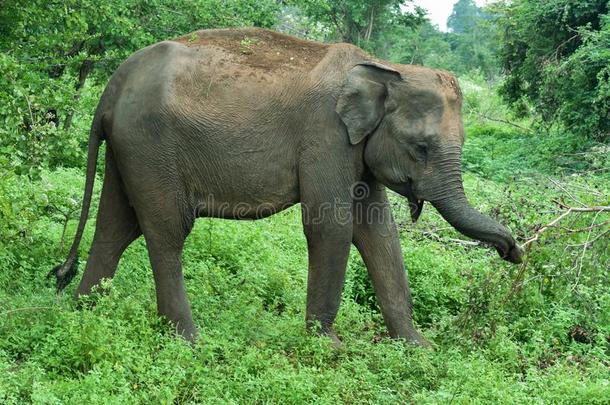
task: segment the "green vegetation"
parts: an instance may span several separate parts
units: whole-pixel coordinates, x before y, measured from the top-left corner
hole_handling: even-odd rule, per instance
[[[586,137],[608,140],[610,131],[610,49],[610,3],[606,0],[574,1],[556,0],[538,1],[520,0],[499,9],[502,16],[499,20],[503,34],[501,50],[502,65],[509,72],[501,90],[506,99],[520,108],[523,113],[528,109],[540,117],[546,127],[560,122],[570,131]]]
[[[566,210],[557,203],[575,207],[610,206],[610,152],[607,119],[609,53],[607,3],[595,9],[592,2],[561,0],[534,2],[521,0],[473,12],[472,2],[460,1],[453,13],[452,33],[440,33],[417,12],[394,7],[398,2],[254,1],[128,0],[63,2],[61,6],[35,0],[25,5],[9,0],[0,9],[0,375],[0,403],[340,403],[607,403],[610,396],[610,218],[606,212],[572,212],[529,245],[526,265],[513,267],[498,259],[496,253],[463,240],[428,204],[417,226],[409,223],[406,203],[396,197],[394,205],[412,289],[416,322],[436,347],[431,352],[388,340],[362,260],[353,250],[337,328],[345,343],[344,350],[333,350],[327,339],[309,336],[303,330],[307,255],[298,206],[256,223],[200,219],[187,242],[183,260],[187,286],[202,339],[193,347],[174,337],[170,327],[157,318],[152,275],[143,239],[133,244],[123,257],[109,294],[90,298],[98,304],[78,309],[71,296],[74,283],[59,297],[46,273],[63,259],[75,230],[84,179],[84,149],[94,108],[108,77],[121,60],[139,47],[200,28],[245,25],[269,26],[317,39],[337,39],[336,21],[356,21],[361,29],[374,6],[396,18],[375,20],[364,48],[384,58],[447,68],[458,72],[464,95],[464,116],[467,138],[464,150],[465,188],[474,205],[508,225],[522,243]],[[549,40],[544,49],[553,49],[576,33],[583,37],[561,47],[557,63],[534,64],[534,50],[547,54],[535,41]],[[503,77],[498,74],[517,41],[532,47]],[[312,17],[330,4],[350,4],[334,11],[351,13],[332,22]],[[80,250],[85,259],[94,228],[93,212]],[[507,89],[518,89],[514,97],[507,97]],[[241,45],[248,51],[251,45],[246,37]]]

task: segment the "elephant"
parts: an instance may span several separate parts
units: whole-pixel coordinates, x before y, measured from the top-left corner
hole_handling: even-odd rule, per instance
[[[464,235],[494,246],[502,258],[513,263],[521,262],[522,250],[505,227],[474,209],[468,202],[462,183],[461,160],[464,132],[461,116],[462,95],[456,78],[450,72],[377,60],[352,44],[322,44],[259,28],[202,30],[151,45],[134,53],[115,70],[99,101],[89,136],[84,199],[76,234],[66,261],[53,270],[59,290],[66,286],[76,273],[78,249],[90,208],[100,143],[106,142],[104,176],[94,236],[84,273],[74,296],[85,297],[105,278],[112,278],[123,251],[143,234],[154,275],[158,314],[172,323],[180,336],[194,342],[198,333],[192,317],[182,272],[181,252],[197,217],[258,220],[300,203],[308,256],[305,322],[307,329],[340,343],[333,326],[340,304],[350,247],[354,244],[364,261],[390,337],[425,346],[429,344],[413,324],[411,295],[397,231],[386,192],[387,188],[408,199],[413,222],[417,220],[425,201],[430,202],[447,222]]]

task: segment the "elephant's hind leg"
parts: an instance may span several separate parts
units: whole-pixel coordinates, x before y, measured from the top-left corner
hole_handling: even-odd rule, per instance
[[[180,191],[172,190],[163,190],[136,206],[137,215],[144,235],[154,276],[156,292],[158,314],[164,317],[174,325],[177,332],[189,341],[194,341],[198,335],[193,319],[183,277],[181,259],[184,242],[191,230],[194,223],[193,211],[179,206],[180,199],[175,197]]]
[[[134,209],[130,205],[127,197],[122,188],[121,179],[111,148],[107,145],[106,156],[106,163],[103,187],[97,216],[95,233],[84,273],[76,292],[76,296],[88,295],[95,286],[99,285],[102,279],[114,277],[119,260],[124,251],[141,233]]]
[[[155,232],[144,231],[155,281],[158,314],[170,321],[175,327],[177,332],[189,341],[194,341],[197,337],[197,330],[194,323],[183,277],[181,260],[183,241],[165,239]]]

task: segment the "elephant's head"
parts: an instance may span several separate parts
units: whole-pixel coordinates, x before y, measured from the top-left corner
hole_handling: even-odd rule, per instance
[[[461,174],[461,153],[464,140],[464,133],[461,115],[461,94],[456,79],[447,72],[412,66],[391,67],[373,62],[362,62],[349,71],[335,109],[345,125],[352,145],[365,142],[364,157],[366,165],[377,179],[386,186],[409,199],[413,221],[417,219],[425,201],[429,201],[452,226],[465,235],[494,245],[501,257],[513,263],[520,263],[522,252],[507,229],[492,219],[476,211],[469,203],[464,192]]]

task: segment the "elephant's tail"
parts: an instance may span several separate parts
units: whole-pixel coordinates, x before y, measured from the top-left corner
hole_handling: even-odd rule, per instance
[[[78,227],[66,261],[62,264],[54,267],[48,275],[50,277],[54,275],[56,278],[56,287],[58,292],[62,291],[71,281],[77,273],[78,267],[78,249],[88,217],[94,185],[99,148],[103,139],[102,118],[101,108],[98,108],[95,114],[89,136],[87,161],[86,178],[84,194]]]

